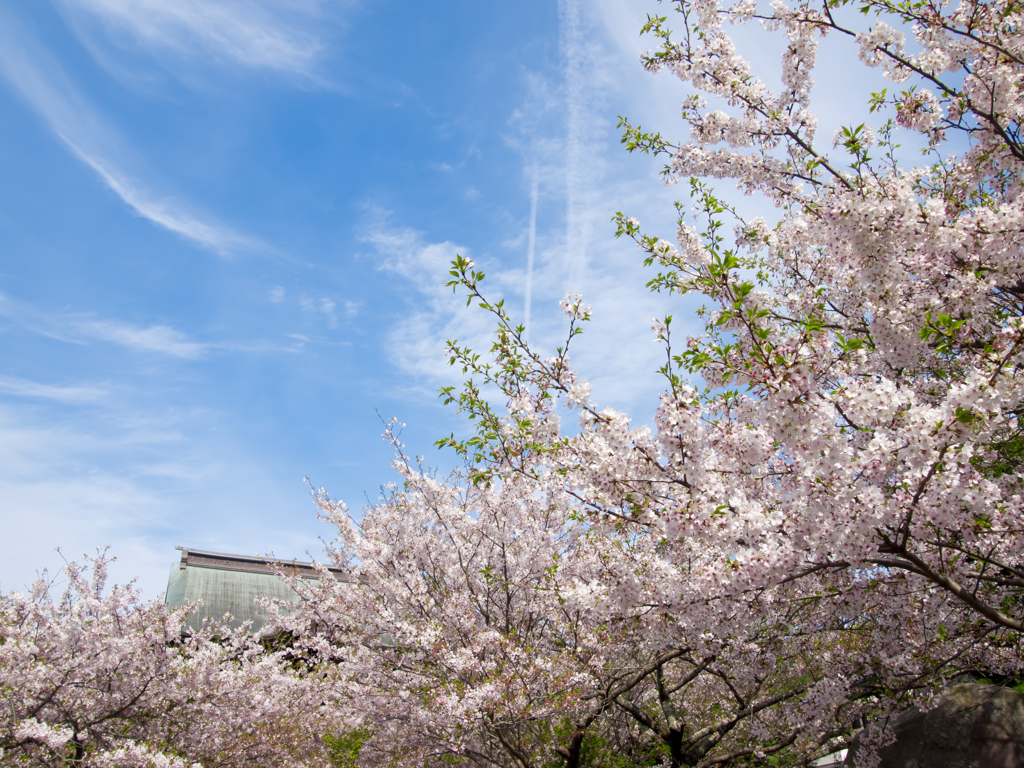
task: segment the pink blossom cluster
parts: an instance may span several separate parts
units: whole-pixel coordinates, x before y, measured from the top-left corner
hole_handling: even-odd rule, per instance
[[[104,594],[107,561],[102,555],[91,562],[91,573],[85,565],[71,562],[64,571],[67,586],[56,596],[44,580],[37,581],[30,594],[12,593],[0,596],[0,685],[3,707],[0,717],[0,764],[24,766],[83,766],[93,768],[195,768],[205,766],[324,765],[325,755],[322,735],[330,729],[322,694],[279,653],[268,653],[249,635],[216,625],[185,635],[185,619],[192,605],[169,611],[159,602],[142,603],[131,586],[115,586]]]
[[[479,427],[475,441],[448,440],[489,484],[524,479],[562,489],[587,519],[588,535],[620,542],[615,558],[587,586],[586,597],[599,614],[628,622],[644,611],[670,619],[682,637],[711,636],[732,648],[758,621],[777,627],[782,607],[801,599],[821,611],[783,634],[783,648],[799,647],[805,633],[830,628],[846,638],[825,649],[837,677],[799,705],[834,709],[838,731],[849,727],[850,702],[871,699],[878,712],[916,695],[925,700],[954,675],[939,659],[966,659],[988,675],[1020,677],[1019,637],[1024,627],[1024,401],[1024,202],[1024,144],[1021,140],[1024,22],[1016,5],[999,2],[859,3],[871,22],[868,30],[847,23],[848,3],[721,4],[712,0],[680,0],[676,22],[653,16],[645,27],[661,45],[642,59],[649,70],[670,70],[693,89],[682,108],[691,140],[677,144],[624,123],[626,147],[664,155],[669,182],[690,179],[695,217],[680,217],[675,244],[644,233],[637,219],[617,214],[619,233],[633,239],[658,271],[653,288],[705,295],[705,332],[673,347],[671,317],[655,319],[651,329],[667,351],[662,372],[669,384],[650,426],[634,426],[627,415],[593,403],[568,363],[568,344],[549,360],[531,350],[499,307],[495,364],[486,367],[453,344],[453,360],[475,377],[458,396],[448,393]],[[825,35],[855,39],[864,65],[877,67],[904,90],[870,97],[879,124],[843,127],[826,150],[818,146],[811,102],[816,46]],[[740,56],[726,25],[753,21],[785,37],[779,92],[770,89]],[[746,218],[701,179],[728,179],[777,206],[777,222]],[[531,403],[530,419],[497,413],[479,395],[478,379],[496,385],[516,403]],[[899,148],[901,130],[921,133],[930,153],[927,165],[908,166]],[[577,432],[554,431],[556,401],[581,412]],[[915,674],[921,685],[886,702],[885,698]],[[479,285],[462,275],[461,284],[479,298]],[[862,699],[857,687],[885,679]],[[642,557],[632,545],[649,540]]]
[[[692,30],[677,43],[655,18],[648,26],[664,45],[644,59],[650,69],[666,68],[736,111],[706,112],[696,100],[683,112],[695,141],[669,148],[671,174],[734,178],[743,189],[768,195],[783,213],[771,232],[762,219],[746,223],[735,210],[738,256],[727,255],[709,228],[702,234],[703,260],[668,251],[627,222],[622,229],[669,273],[663,278],[672,290],[703,292],[714,304],[707,336],[668,362],[697,374],[710,389],[700,396],[674,384],[656,417],[657,439],[639,431],[617,437],[626,463],[617,472],[658,503],[649,524],[669,529],[673,538],[709,537],[733,543],[728,566],[734,590],[771,584],[807,568],[879,567],[906,571],[955,596],[990,622],[1020,632],[1024,616],[1015,598],[1023,584],[1019,469],[1022,357],[1022,234],[1020,114],[1021,36],[1015,8],[995,3],[864,4],[876,21],[866,33],[842,26],[836,7],[774,2],[763,26],[784,31],[789,42],[783,61],[783,92],[774,94],[751,74],[723,30],[724,19],[745,20],[712,3],[676,3]],[[876,135],[869,125],[847,132],[835,142],[854,156],[853,172],[837,170],[833,157],[816,149],[809,100],[816,39],[829,34],[856,36],[863,63],[882,68],[894,82],[918,81],[896,97],[876,96],[876,108],[894,110],[879,148],[892,147],[894,125],[925,133],[939,160],[931,166],[904,169],[892,153],[877,162],[866,154]],[[605,451],[604,424],[576,442],[586,454]],[[953,131],[967,139],[962,157],[944,149]],[[680,223],[680,248],[694,251],[694,227]],[[911,32],[919,50],[908,54],[904,33],[885,23],[884,16]],[[707,128],[738,122],[749,127],[739,137]],[[588,480],[579,480],[606,494],[610,474]],[[722,205],[702,186],[704,213]]]
[[[340,536],[328,548],[333,566],[352,570],[352,580],[291,581],[303,598],[298,608],[282,604],[276,620],[313,657],[331,661],[320,669],[348,733],[359,735],[358,766],[462,764],[581,767],[588,739],[629,764],[708,765],[724,760],[784,753],[789,760],[808,760],[832,750],[836,724],[883,708],[879,702],[904,679],[945,669],[934,640],[939,622],[948,620],[948,601],[911,597],[901,616],[878,621],[866,585],[809,600],[806,585],[745,595],[741,600],[694,600],[684,583],[715,564],[706,547],[695,541],[683,573],[678,557],[664,557],[662,537],[589,519],[584,506],[556,475],[503,474],[500,481],[474,483],[459,474],[441,481],[410,465],[395,439],[402,484],[355,522],[344,505],[319,490],[314,495],[324,518],[336,526]],[[915,643],[917,652],[892,654],[883,664],[864,635],[895,635]],[[957,644],[959,669],[979,658],[979,637],[967,631]],[[876,589],[907,589],[905,579]],[[809,578],[818,591],[827,583]]]

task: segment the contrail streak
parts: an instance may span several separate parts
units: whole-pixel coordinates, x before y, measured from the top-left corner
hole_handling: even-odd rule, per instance
[[[524,323],[526,339],[529,337],[532,291],[532,281],[534,265],[537,205],[538,201],[538,167],[535,161],[532,167],[531,196],[528,237],[527,268],[525,286],[525,318]]]
[[[582,35],[580,0],[560,0],[560,42],[564,68],[566,107],[566,149],[565,158],[567,215],[566,228],[566,290],[582,290],[581,283],[586,265],[587,236],[585,214],[586,185],[583,155],[586,128],[585,95],[586,83],[583,70],[584,46]]]

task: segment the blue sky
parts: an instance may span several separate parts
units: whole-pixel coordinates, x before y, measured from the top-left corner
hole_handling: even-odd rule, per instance
[[[377,413],[404,421],[408,449],[445,468],[454,460],[430,445],[440,436],[466,431],[462,418],[437,400],[437,387],[457,381],[441,355],[446,336],[485,347],[491,320],[444,289],[447,262],[459,251],[488,271],[490,287],[524,317],[528,246],[534,242],[530,338],[543,349],[558,344],[562,325],[556,302],[568,290],[580,291],[596,313],[574,357],[601,402],[646,417],[656,400],[661,350],[651,342],[650,318],[671,309],[688,324],[690,306],[649,294],[636,248],[614,238],[610,214],[623,208],[662,232],[672,232],[672,190],[661,187],[653,160],[627,156],[618,143],[616,114],[673,133],[684,91],[677,81],[641,70],[639,28],[656,3],[628,0],[415,3],[296,0],[56,0],[5,5],[0,11],[0,401],[0,588],[21,590],[41,568],[59,568],[58,547],[70,558],[110,545],[119,582],[136,575],[147,596],[162,593],[175,545],[302,558],[331,533],[316,521],[303,476],[358,509],[393,477]]]

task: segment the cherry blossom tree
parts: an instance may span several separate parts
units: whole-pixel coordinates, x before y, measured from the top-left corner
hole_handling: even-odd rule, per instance
[[[451,360],[511,397],[511,414],[498,416],[471,381],[460,394],[446,390],[480,427],[472,441],[445,441],[479,464],[482,478],[499,469],[538,477],[553,470],[587,510],[653,531],[685,547],[698,540],[721,547],[720,561],[687,587],[696,592],[742,591],[826,571],[904,572],[956,598],[982,621],[1017,635],[1024,619],[1021,508],[1021,368],[1024,350],[1021,170],[1018,10],[1004,3],[918,4],[881,2],[774,5],[763,15],[754,3],[676,2],[684,32],[673,37],[663,17],[652,18],[644,29],[660,38],[662,47],[643,58],[649,70],[668,68],[697,91],[683,106],[692,141],[676,144],[624,122],[626,147],[668,156],[668,181],[690,177],[699,229],[681,215],[675,244],[643,233],[637,220],[617,214],[618,234],[633,238],[660,272],[649,283],[655,290],[702,293],[709,301],[705,334],[674,347],[669,317],[654,321],[655,336],[665,344],[667,389],[650,429],[632,429],[626,416],[591,403],[588,386],[569,368],[567,346],[546,360],[529,348],[501,306],[486,303],[473,264],[460,258],[453,266],[454,285],[462,285],[500,320],[494,366],[453,342]],[[809,95],[817,41],[826,34],[855,37],[862,61],[898,83],[915,82],[899,94],[874,93],[871,106],[885,122],[840,130],[828,152],[817,148]],[[781,93],[772,92],[737,53],[725,25],[755,19],[786,36]],[[744,192],[763,194],[780,209],[777,224],[745,219],[696,176],[735,179]],[[929,164],[904,169],[896,141],[900,129],[924,134]],[[550,401],[559,398],[581,411],[579,435],[562,436]],[[573,337],[590,312],[576,296],[564,301]],[[838,17],[857,9],[875,20],[866,32],[844,26]],[[913,35],[916,51],[885,18]],[[701,93],[727,108],[711,111]]]
[[[64,572],[66,587],[54,597],[46,580],[37,581],[30,594],[12,593],[0,597],[0,765],[25,766],[86,766],[100,768],[170,768],[236,766],[323,765],[328,761],[322,737],[333,728],[322,691],[278,654],[267,653],[247,632],[211,625],[196,633],[182,634],[191,605],[169,611],[159,602],[141,602],[132,586],[114,586],[104,595],[107,560],[101,555],[89,563],[69,563]]]
[[[732,600],[694,599],[679,586],[716,561],[705,545],[693,546],[685,562],[642,528],[596,525],[557,473],[453,476],[440,480],[412,465],[402,452],[391,424],[388,434],[400,453],[394,465],[403,480],[356,522],[345,507],[321,490],[314,492],[323,518],[338,527],[339,537],[326,548],[333,566],[351,571],[352,581],[290,579],[302,602],[280,604],[275,620],[311,658],[320,660],[324,688],[332,691],[354,766],[488,765],[517,767],[663,765],[674,767],[754,764],[770,755],[781,765],[801,765],[846,743],[857,719],[880,711],[938,668],[951,674],[977,660],[983,637],[952,623],[948,603],[903,596],[907,609],[900,616],[874,614],[878,591],[908,588],[904,579],[882,584],[865,581],[840,594],[821,573],[773,590],[756,590]],[[882,665],[872,645],[886,633],[914,652],[890,652]],[[940,656],[952,647],[936,640],[942,620],[957,637],[954,660]]]
[[[318,491],[316,498],[324,518],[338,526],[339,538],[328,550],[335,566],[353,570],[353,583],[324,578],[316,582],[291,582],[304,599],[298,608],[285,604],[275,620],[316,657],[331,661],[323,668],[337,691],[351,731],[363,734],[359,747],[359,765],[421,766],[439,763],[533,766],[552,764],[581,765],[585,739],[603,727],[613,698],[630,692],[652,672],[658,661],[679,655],[659,638],[644,639],[637,629],[594,621],[578,603],[575,586],[603,568],[601,559],[611,557],[588,532],[583,518],[560,489],[512,481],[491,486],[463,485],[456,476],[442,482],[413,468],[401,454],[395,465],[404,480],[383,503],[368,509],[357,526],[344,506]],[[656,745],[623,744],[624,764],[637,764]],[[628,648],[639,662],[626,664]]]
[[[562,303],[570,322],[568,342],[548,358],[531,348],[504,308],[482,294],[482,273],[462,257],[453,262],[451,285],[496,315],[498,329],[490,360],[450,341],[449,359],[472,377],[461,390],[443,390],[478,427],[475,438],[443,440],[474,466],[470,478],[481,485],[518,478],[557,483],[587,515],[594,534],[639,529],[660,543],[659,595],[626,597],[624,607],[655,599],[665,614],[688,620],[716,600],[742,606],[751,594],[841,595],[859,608],[846,615],[865,621],[865,640],[837,668],[842,676],[859,667],[883,689],[930,693],[964,665],[1011,677],[1021,675],[1020,636],[1024,623],[1024,529],[1022,521],[1024,306],[1021,109],[1023,23],[1018,6],[1004,2],[923,2],[727,3],[681,0],[673,17],[651,17],[645,29],[661,46],[642,58],[648,70],[669,70],[693,89],[682,108],[691,139],[677,144],[622,120],[626,149],[664,156],[667,181],[688,180],[694,211],[680,205],[675,243],[645,233],[637,219],[617,214],[618,235],[633,239],[656,272],[651,289],[706,297],[704,334],[676,343],[670,316],[653,321],[653,332],[665,349],[665,392],[650,429],[592,401],[589,385],[570,367],[568,348],[591,312],[575,294]],[[817,140],[811,81],[818,42],[824,37],[852,39],[865,66],[881,69],[897,88],[870,95],[869,107],[878,122],[842,127],[824,149]],[[780,90],[770,89],[741,57],[727,29],[754,21],[785,39]],[[777,221],[749,217],[710,187],[708,179],[727,179],[776,206]],[[580,412],[577,431],[562,431],[556,409],[559,402]],[[923,160],[908,162],[904,136],[924,144]],[[509,399],[507,414],[482,395],[488,385]],[[894,631],[892,622],[921,632]]]
[[[656,289],[703,292],[715,305],[704,338],[688,340],[684,353],[672,351],[668,322],[655,327],[668,349],[669,392],[659,415],[661,447],[675,478],[698,466],[721,477],[740,461],[736,481],[701,481],[678,511],[691,520],[698,507],[720,510],[719,534],[743,543],[736,553],[758,580],[775,580],[807,570],[869,565],[906,571],[946,591],[996,626],[1019,632],[1022,626],[1020,451],[1022,304],[1019,108],[1020,45],[1014,6],[1005,3],[901,4],[867,2],[856,6],[875,21],[868,31],[857,32],[839,19],[849,4],[774,6],[761,22],[786,34],[781,94],[772,94],[735,54],[720,22],[758,16],[751,3],[724,9],[700,4],[678,3],[686,29],[701,30],[677,43],[658,17],[646,26],[663,44],[644,60],[649,69],[667,68],[734,111],[708,110],[694,97],[683,108],[694,141],[676,146],[626,125],[627,145],[670,155],[669,177],[734,177],[744,190],[764,192],[784,212],[777,226],[743,218],[699,184],[694,186],[706,224],[702,235],[681,220],[677,248],[640,233],[638,224],[619,216],[620,233],[632,237],[663,270],[651,283]],[[873,94],[872,110],[893,115],[873,129],[867,124],[838,131],[831,154],[816,149],[810,78],[818,38],[828,35],[855,37],[864,64],[883,68],[890,80],[911,85],[895,95]],[[898,162],[897,128],[920,132],[928,142],[929,164],[907,170]],[[683,442],[672,421],[686,412],[707,429]],[[678,378],[679,368],[698,374],[715,392],[699,396]],[[725,247],[722,220],[734,217],[735,247]],[[885,18],[914,37],[915,52]]]

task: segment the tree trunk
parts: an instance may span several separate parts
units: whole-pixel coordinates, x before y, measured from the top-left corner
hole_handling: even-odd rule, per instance
[[[683,750],[683,734],[681,730],[677,729],[670,729],[665,740],[669,748],[672,768],[688,768],[690,764]]]
[[[566,768],[580,768],[580,761],[584,734],[581,730],[573,734],[566,747],[557,747],[556,752],[566,760]]]

